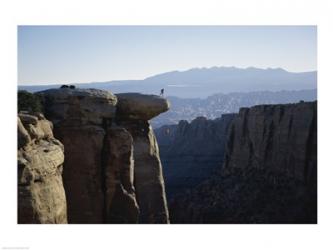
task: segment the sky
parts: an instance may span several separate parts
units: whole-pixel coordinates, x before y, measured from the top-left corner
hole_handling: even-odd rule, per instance
[[[114,80],[130,80],[141,79],[161,73],[177,70],[185,70],[198,67],[229,66],[244,68],[248,67],[269,68],[281,68],[293,72],[313,71],[317,69],[317,31],[316,26],[18,26],[18,84],[23,85],[52,84],[60,84],[98,82]]]

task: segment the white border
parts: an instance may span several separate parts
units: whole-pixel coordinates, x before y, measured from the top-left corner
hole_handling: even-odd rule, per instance
[[[333,61],[332,48],[333,44],[332,33],[332,1],[281,0],[277,1],[259,0],[255,1],[237,0],[228,1],[214,0],[197,1],[181,0],[156,1],[150,0],[93,1],[77,0],[73,1],[65,0],[50,1],[42,0],[2,0],[0,6],[1,44],[0,48],[1,95],[2,118],[0,123],[1,139],[1,168],[0,195],[1,203],[0,222],[1,226],[0,247],[29,247],[29,249],[110,249],[114,248],[129,249],[204,249],[312,249],[333,249],[331,226],[333,216],[332,195],[333,170],[332,161],[332,98],[333,94],[332,87]],[[64,25],[73,24],[81,25],[85,24],[98,25],[120,24],[149,25],[191,24],[256,25],[318,25],[318,33],[319,127],[319,225],[313,225],[178,225],[136,225],[132,226],[112,225],[16,225],[16,85],[17,81],[16,50],[16,26],[24,24]]]

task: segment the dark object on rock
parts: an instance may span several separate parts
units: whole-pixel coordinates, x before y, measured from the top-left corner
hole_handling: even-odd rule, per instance
[[[60,87],[61,89],[68,88],[70,87],[67,85],[63,85]]]
[[[71,89],[75,89],[75,86],[74,85],[70,85],[69,88]]]

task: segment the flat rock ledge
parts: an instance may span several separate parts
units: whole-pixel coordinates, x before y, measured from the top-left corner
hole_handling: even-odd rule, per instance
[[[118,99],[117,110],[117,117],[121,119],[149,120],[153,118],[161,113],[168,111],[170,107],[170,104],[168,100],[159,96],[153,95],[148,95],[137,93],[123,93],[121,94],[116,94]]]

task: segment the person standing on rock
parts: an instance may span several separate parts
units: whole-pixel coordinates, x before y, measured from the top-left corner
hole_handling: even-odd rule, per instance
[[[164,88],[162,88],[160,93],[160,97],[161,95],[163,98],[164,94]]]

